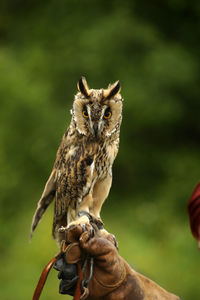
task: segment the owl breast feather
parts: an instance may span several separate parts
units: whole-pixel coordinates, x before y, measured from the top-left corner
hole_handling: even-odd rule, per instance
[[[92,147],[94,148],[82,145],[80,147],[76,147],[72,149],[67,153],[64,151],[62,151],[66,153],[65,158],[61,159],[60,163],[57,170],[57,183],[56,196],[57,200],[61,199],[65,199],[65,205],[63,206],[63,210],[66,210],[67,207],[73,205],[73,206],[91,191],[95,183],[98,179],[104,179],[107,175],[111,173],[112,162],[110,157],[109,157],[105,146],[98,146]]]

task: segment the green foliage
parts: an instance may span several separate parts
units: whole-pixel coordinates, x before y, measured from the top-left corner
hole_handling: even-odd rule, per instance
[[[2,262],[0,279],[3,287],[0,293],[2,299],[30,299],[33,290],[43,266],[57,251],[56,244],[50,239],[52,216],[51,207],[36,231],[32,244],[28,244],[29,228],[34,210],[54,161],[56,151],[61,137],[70,120],[69,112],[76,89],[76,82],[81,75],[85,75],[90,86],[95,88],[106,87],[108,83],[121,79],[122,93],[125,100],[121,136],[120,151],[114,166],[113,186],[109,198],[104,205],[102,215],[107,229],[116,235],[120,245],[120,253],[137,269],[186,300],[198,299],[200,292],[198,279],[200,264],[195,242],[190,233],[186,208],[187,203],[193,188],[199,179],[199,163],[200,129],[199,116],[200,104],[199,67],[200,5],[194,1],[153,1],[132,0],[92,1],[88,0],[44,1],[2,0],[0,4],[0,192],[0,247]],[[65,297],[57,294],[58,284],[55,273],[52,272],[41,299],[60,299]]]

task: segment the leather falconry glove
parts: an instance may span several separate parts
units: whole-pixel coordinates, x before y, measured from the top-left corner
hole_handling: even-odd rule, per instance
[[[180,300],[180,298],[175,295],[168,292],[149,279],[133,270],[123,258],[119,254],[115,245],[116,243],[112,235],[109,235],[105,237],[100,234],[101,231],[97,231],[94,236],[90,227],[86,227],[84,232],[80,224],[78,226],[71,228],[67,231],[66,243],[63,246],[63,255],[61,259],[56,262],[55,267],[59,271],[60,287],[60,292],[66,294],[74,295],[77,291],[78,282],[77,269],[77,263],[81,264],[82,272],[81,279],[82,283],[80,284],[81,292],[80,299],[95,300],[151,300]],[[93,272],[91,273],[91,266],[93,266]]]

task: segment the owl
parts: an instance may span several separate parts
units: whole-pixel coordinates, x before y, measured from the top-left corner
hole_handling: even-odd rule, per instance
[[[89,223],[92,220],[97,223],[102,220],[100,218],[100,213],[102,206],[110,191],[112,180],[112,166],[118,152],[119,142],[120,127],[122,120],[122,98],[120,94],[120,81],[111,84],[105,89],[89,89],[85,78],[83,77],[77,82],[78,91],[75,97],[71,112],[72,118],[69,126],[63,136],[58,150],[53,168],[37,206],[33,219],[31,229],[31,237],[36,227],[50,203],[55,199],[53,226],[53,236],[59,244],[63,239],[63,234],[59,228],[67,228],[72,225]]]

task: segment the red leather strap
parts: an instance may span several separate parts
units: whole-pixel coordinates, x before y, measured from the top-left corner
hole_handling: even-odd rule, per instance
[[[81,266],[81,262],[79,262],[77,263],[78,269],[78,278],[79,276],[78,280],[74,296],[73,300],[80,300],[81,294],[81,283],[83,279],[82,271]]]
[[[48,264],[45,267],[41,275],[35,290],[34,293],[32,300],[37,300],[39,299],[43,288],[50,270],[51,270],[52,267],[55,261],[56,261],[58,256],[55,256],[57,257],[52,258]],[[81,262],[79,262],[77,263],[78,269],[78,280],[73,300],[80,300],[81,294],[81,283],[83,279],[82,271],[81,266]]]
[[[33,296],[33,300],[38,300],[39,298],[45,283],[50,270],[51,270],[52,267],[57,258],[58,257],[53,257],[55,258],[52,258],[50,262],[46,265],[41,275],[37,285]]]

